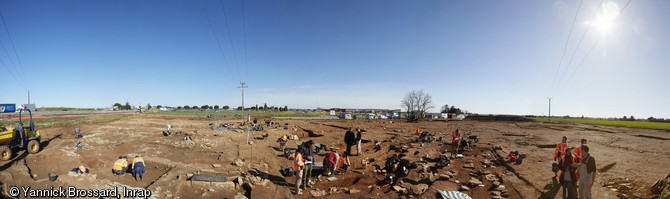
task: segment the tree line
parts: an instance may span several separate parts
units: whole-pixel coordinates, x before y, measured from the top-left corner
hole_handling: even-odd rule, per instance
[[[227,105],[222,106],[216,105],[212,106],[208,105],[196,106],[183,105],[185,106],[179,106],[175,108],[178,110],[207,110],[211,109],[216,110],[230,110],[231,107]],[[245,109],[245,110],[266,111],[278,111],[283,112],[288,111],[288,107],[286,105],[283,107],[268,107],[266,102],[263,106],[256,105]],[[124,105],[118,103],[114,103],[112,107],[118,107],[119,110],[131,110],[134,108],[127,101]],[[149,109],[155,108],[160,109],[163,105],[157,105],[154,107],[149,103],[145,106]],[[242,106],[238,106],[235,110],[242,110],[243,108]]]

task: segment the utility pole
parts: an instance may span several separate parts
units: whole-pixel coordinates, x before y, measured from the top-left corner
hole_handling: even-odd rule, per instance
[[[242,89],[242,109],[243,113],[242,116],[244,117],[245,112],[244,111],[245,107],[244,106],[244,88],[248,88],[249,87],[245,86],[246,83],[244,82],[239,83],[242,85],[237,87]]]
[[[551,103],[552,97],[547,97],[547,98],[549,101],[549,115],[548,113],[549,119],[549,123],[551,120]]]
[[[249,87],[245,86],[246,83],[244,82],[240,82],[241,86],[237,87],[242,89],[242,109],[243,113],[242,116],[246,118],[244,110],[245,109],[244,104],[244,88],[248,88]],[[249,133],[248,128],[246,128],[247,130],[247,135],[246,142],[248,145],[249,141]]]
[[[30,104],[30,92],[28,88],[28,104]]]

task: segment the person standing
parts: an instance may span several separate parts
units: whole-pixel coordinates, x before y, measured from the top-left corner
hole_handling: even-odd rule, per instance
[[[554,159],[555,163],[552,165],[560,165],[560,161],[564,154],[568,144],[567,143],[567,138],[568,137],[564,136],[562,137],[562,141],[557,144],[555,151]],[[556,173],[560,170],[555,170],[555,176],[558,176],[558,173]]]
[[[357,128],[356,144],[357,146],[357,156],[360,156],[362,154],[361,150],[362,134],[362,130],[359,128]]]
[[[559,181],[563,188],[563,199],[577,199],[577,192],[575,186],[578,180],[576,176],[576,168],[579,166],[576,164],[572,155],[572,149],[565,149],[565,155],[561,158],[559,167],[560,169],[560,174],[558,175]],[[567,191],[567,196],[566,194]]]
[[[167,131],[168,135],[172,135],[172,132],[171,127],[172,129],[171,123],[168,123],[167,127]]]
[[[580,199],[592,199],[591,190],[595,180],[596,174],[596,162],[594,158],[590,155],[589,151],[589,147],[585,145],[581,146],[582,154],[582,161],[579,165],[579,193]]]
[[[581,163],[583,155],[582,154],[582,146],[586,145],[587,144],[587,140],[585,139],[581,139],[581,143],[580,146],[579,146],[574,149],[574,152],[573,157],[574,155],[578,163]]]
[[[562,138],[562,141],[558,143],[556,147],[555,152],[554,160],[556,161],[560,161],[560,158],[564,156],[565,153],[568,146],[567,139],[566,135],[565,137],[564,135]]]
[[[461,134],[457,128],[453,133],[452,131],[452,156],[455,158],[458,153],[459,145],[460,145],[460,141],[462,137]]]
[[[294,170],[296,178],[295,183],[296,196],[297,195],[302,195],[301,188],[300,188],[302,181],[304,164],[302,156],[300,149],[296,151],[294,155],[294,161],[293,159],[294,165]]]
[[[356,139],[355,135],[353,131],[353,127],[350,127],[348,131],[345,134],[344,140],[346,144],[346,152],[351,153],[351,146],[355,144],[356,140]]]
[[[302,144],[302,146],[304,155],[303,157],[305,161],[303,173],[303,187],[307,187],[311,188],[313,186],[309,184],[311,178],[313,162],[314,160],[314,146],[313,148],[314,143],[312,139]]]

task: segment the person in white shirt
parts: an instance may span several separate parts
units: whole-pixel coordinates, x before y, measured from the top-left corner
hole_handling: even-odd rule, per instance
[[[581,148],[582,157],[582,161],[579,165],[579,195],[581,199],[592,199],[591,190],[595,180],[597,168],[596,170],[596,162],[594,158],[590,155],[589,151],[589,147],[584,144]]]

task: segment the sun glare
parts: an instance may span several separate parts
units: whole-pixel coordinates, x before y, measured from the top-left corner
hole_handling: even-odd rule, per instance
[[[603,33],[607,33],[611,31],[612,28],[616,25],[614,21],[620,15],[620,11],[621,11],[617,3],[613,2],[606,2],[601,5],[601,10],[602,12],[597,15],[595,20],[593,21],[587,21],[586,24],[591,26],[598,27]]]

